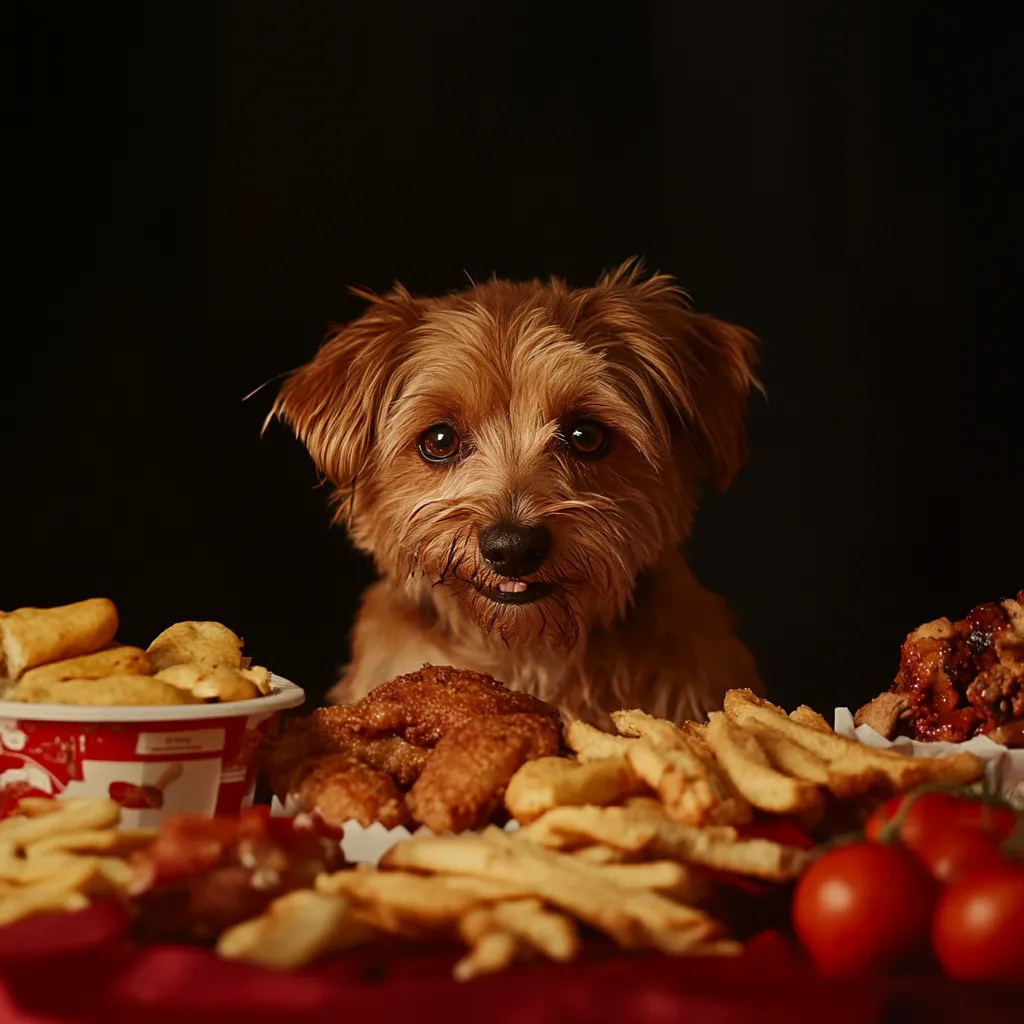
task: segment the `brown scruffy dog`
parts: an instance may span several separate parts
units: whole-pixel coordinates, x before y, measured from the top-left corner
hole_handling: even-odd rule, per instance
[[[676,721],[700,716],[731,687],[759,688],[752,656],[735,636],[724,602],[697,583],[680,549],[690,530],[702,478],[724,488],[745,459],[745,409],[754,378],[756,338],[741,328],[690,311],[685,294],[665,275],[647,277],[631,262],[587,289],[569,289],[562,281],[517,283],[495,280],[443,298],[416,299],[400,286],[383,297],[359,292],[372,304],[363,317],[331,333],[314,359],[288,377],[271,412],[289,423],[337,492],[339,515],[357,546],[373,557],[382,578],[366,592],[352,638],[353,659],[329,698],[348,703],[380,683],[429,663],[478,670],[555,704],[567,714],[601,724],[610,710],[635,707]]]

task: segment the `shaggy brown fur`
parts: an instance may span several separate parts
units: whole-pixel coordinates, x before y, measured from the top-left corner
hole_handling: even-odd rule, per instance
[[[380,683],[430,662],[481,671],[558,705],[568,714],[601,723],[610,709],[639,707],[677,721],[703,714],[729,687],[758,686],[753,659],[733,633],[727,608],[693,578],[680,549],[691,529],[701,479],[725,487],[746,457],[744,411],[755,380],[756,340],[748,331],[691,311],[684,293],[665,275],[646,277],[631,262],[587,289],[570,289],[560,281],[520,283],[495,280],[443,298],[416,299],[400,286],[386,296],[359,293],[372,304],[361,318],[332,332],[314,359],[286,380],[272,412],[290,424],[337,492],[339,514],[356,546],[373,557],[382,578],[366,592],[353,636],[353,657],[331,699],[352,702]],[[541,566],[521,577],[503,576],[480,552],[480,533],[493,524],[546,527],[552,546]],[[431,463],[422,454],[424,432],[440,423],[455,440],[451,459]],[[573,448],[573,429],[582,419],[605,437],[606,450],[589,459]],[[528,603],[509,603],[513,590],[542,595]]]

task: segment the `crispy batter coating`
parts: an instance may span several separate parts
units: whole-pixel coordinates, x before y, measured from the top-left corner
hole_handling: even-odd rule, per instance
[[[280,737],[268,743],[261,755],[275,793],[283,800],[290,796],[335,822],[353,817],[364,825],[379,820],[389,827],[410,822],[409,815],[439,831],[468,829],[485,822],[500,804],[506,784],[524,761],[557,752],[561,737],[561,721],[557,710],[534,696],[510,691],[489,676],[442,667],[426,666],[421,670],[385,683],[355,704],[319,709],[305,719],[293,719]],[[401,792],[412,787],[407,798]]]
[[[323,819],[333,825],[354,819],[366,827],[378,821],[388,828],[411,823],[403,794],[389,775],[371,767],[350,754],[339,753],[326,756],[314,762],[308,762],[293,775],[294,794],[303,805],[319,812]]]
[[[441,666],[425,666],[420,670],[380,685],[355,704],[323,709],[319,712],[325,724],[329,719],[335,728],[353,729],[367,736],[396,735],[417,746],[433,746],[451,729],[472,717],[521,713],[542,715],[557,723],[560,716],[555,708],[534,696],[510,690],[488,675]]]
[[[502,801],[506,787],[514,774],[526,761],[557,754],[560,744],[560,730],[548,715],[518,713],[470,718],[451,729],[439,741],[427,765],[408,794],[407,803],[414,818],[437,833],[479,828],[486,824]]]

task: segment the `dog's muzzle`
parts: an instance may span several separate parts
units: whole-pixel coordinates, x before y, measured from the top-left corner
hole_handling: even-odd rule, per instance
[[[550,531],[542,525],[524,525],[499,523],[482,530],[479,539],[479,548],[482,558],[494,572],[505,578],[496,587],[478,586],[477,591],[498,603],[517,604],[532,603],[551,592],[551,584],[525,581],[521,578],[534,573],[543,565],[551,549],[552,541]]]

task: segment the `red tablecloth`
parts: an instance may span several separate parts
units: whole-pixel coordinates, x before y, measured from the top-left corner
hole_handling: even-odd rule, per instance
[[[670,959],[655,955],[624,955],[596,945],[576,964],[537,963],[461,985],[450,980],[454,950],[404,952],[399,955],[365,951],[340,956],[314,969],[287,975],[220,960],[205,950],[173,946],[131,947],[125,940],[125,917],[115,905],[102,904],[76,915],[32,919],[0,931],[0,1023],[11,1024],[62,1022],[109,1024],[142,1019],[147,1024],[263,1024],[348,1024],[353,1021],[381,1024],[403,1018],[418,1021],[484,1021],[488,1024],[569,1024],[573,1022],[620,1022],[662,1024],[682,1020],[712,1024],[830,1022],[855,1024],[886,1019],[991,1022],[1022,1020],[1023,990],[960,986],[935,977],[901,980],[876,978],[841,984],[817,977],[778,932],[763,932],[750,942],[745,956],[738,959]]]

